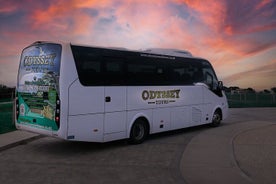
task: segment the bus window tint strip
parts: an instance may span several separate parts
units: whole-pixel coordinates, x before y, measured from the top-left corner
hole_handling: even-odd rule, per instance
[[[176,57],[175,60],[171,60],[159,57],[153,58],[141,57],[140,53],[131,51],[124,51],[108,49],[104,49],[89,47],[76,46],[72,45],[71,47],[73,52],[79,78],[82,85],[87,86],[121,86],[125,85],[134,86],[151,85],[151,86],[174,85],[192,85],[198,82],[204,82],[213,89],[217,84],[217,78],[211,66],[207,60],[192,58],[184,58]],[[210,74],[213,79],[211,83],[209,79]]]

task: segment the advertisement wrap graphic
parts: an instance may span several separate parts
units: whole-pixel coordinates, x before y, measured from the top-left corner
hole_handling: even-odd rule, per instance
[[[55,121],[56,103],[57,99],[59,99],[59,74],[60,64],[61,50],[61,46],[56,44],[40,44],[42,45],[27,47],[23,52],[21,57],[19,73],[17,90],[19,105],[19,112],[18,123],[36,127],[48,130],[58,130],[58,127]]]

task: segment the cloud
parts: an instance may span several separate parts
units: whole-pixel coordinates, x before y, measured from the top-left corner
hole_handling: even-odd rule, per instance
[[[76,3],[73,1],[62,1],[62,0],[51,4],[47,7],[45,7],[42,12],[41,9],[37,9],[30,13],[31,29],[46,32],[51,36],[55,35],[67,35],[82,34],[86,34],[87,32],[86,26],[93,23],[93,18],[87,9],[84,9],[84,11],[80,11],[83,9],[76,8]]]
[[[227,6],[225,19],[223,25],[226,35],[223,35],[225,39],[235,51],[237,53],[241,55],[247,55],[256,54],[263,51],[267,49],[275,46],[276,40],[276,11],[275,13],[276,6],[276,2],[271,0],[254,0],[252,1],[242,0],[237,4],[230,1],[226,1],[226,6]]]
[[[276,40],[276,11],[275,13],[276,6],[276,2],[271,0],[256,0],[248,2],[247,0],[242,0],[238,3],[234,3],[231,1],[219,1],[213,0],[207,1],[193,0],[195,1],[187,0],[175,0],[179,4],[184,3],[189,7],[189,11],[192,17],[195,17],[201,25],[195,24],[199,29],[204,29],[205,33],[201,33],[202,37],[201,46],[211,46],[213,51],[220,52],[225,49],[233,53],[230,55],[244,56],[258,53],[275,46]],[[208,29],[204,28],[207,25]]]
[[[276,2],[271,0],[254,0],[249,2],[246,0],[240,0],[238,4],[234,3],[230,1],[226,1],[227,3],[227,12],[226,14],[227,16],[225,20],[225,26],[226,26],[231,29],[231,33],[229,34],[245,34],[259,32],[274,29],[276,28],[276,14],[275,10],[276,6]]]
[[[257,61],[259,55],[265,54],[275,47],[276,39],[276,2],[272,0],[240,0],[238,4],[230,0],[210,0],[206,1],[196,0],[120,0],[116,1],[106,0],[97,1],[93,0],[80,1],[76,0],[58,0],[41,1],[29,0],[23,1],[12,0],[1,2],[0,13],[0,65],[5,61],[19,56],[24,47],[37,40],[46,40],[74,42],[90,45],[125,47],[132,49],[136,49],[152,47],[173,48],[189,50],[196,56],[204,57],[211,61],[222,78],[230,75],[234,72],[240,73],[251,70],[253,65],[249,60],[253,57],[255,67],[257,62],[263,62],[265,66],[272,60],[262,61]],[[243,68],[239,67],[242,62],[249,63]]]
[[[229,84],[230,85],[239,85],[244,88],[251,87],[256,88],[254,89],[260,90],[269,87],[275,87],[276,85],[276,81],[274,80],[276,77],[276,69],[275,71],[276,65],[276,60],[274,60],[270,63],[259,67],[256,67],[250,70],[246,70],[241,72],[236,73],[224,78],[225,83]]]
[[[178,0],[179,3],[185,3],[190,9],[191,15],[200,20],[201,23],[207,25],[211,30],[215,32],[219,32],[221,29],[221,24],[225,18],[226,14],[225,15],[226,9],[225,3],[224,1],[216,0],[205,1],[197,0]]]

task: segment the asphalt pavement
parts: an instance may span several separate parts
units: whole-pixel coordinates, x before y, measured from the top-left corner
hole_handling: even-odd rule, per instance
[[[197,184],[205,183],[244,184],[251,183],[270,184],[275,183],[276,179],[276,108],[248,108],[244,109],[230,109],[230,116],[223,125],[223,126],[203,131],[191,140],[184,151],[180,165],[181,172],[184,179],[187,183]]]
[[[237,184],[258,183],[275,183],[276,179],[276,108],[249,108],[245,109],[230,109],[230,117],[224,122],[222,126],[216,128],[203,130],[197,135],[191,139],[184,151],[181,159],[179,162],[179,168],[185,183],[197,184],[198,183],[233,183]],[[44,137],[40,135],[28,132],[18,130],[0,135],[0,151],[4,151],[10,148]]]

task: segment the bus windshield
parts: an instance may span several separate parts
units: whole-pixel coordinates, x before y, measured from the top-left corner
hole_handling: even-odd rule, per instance
[[[44,43],[42,44],[38,43],[24,49],[21,56],[20,65],[18,75],[17,97],[18,103],[18,112],[17,117],[18,123],[31,125],[40,128],[50,130],[58,130],[59,124],[59,117],[57,117],[57,109],[59,105],[59,73],[60,69],[61,49],[61,45],[55,44]]]

